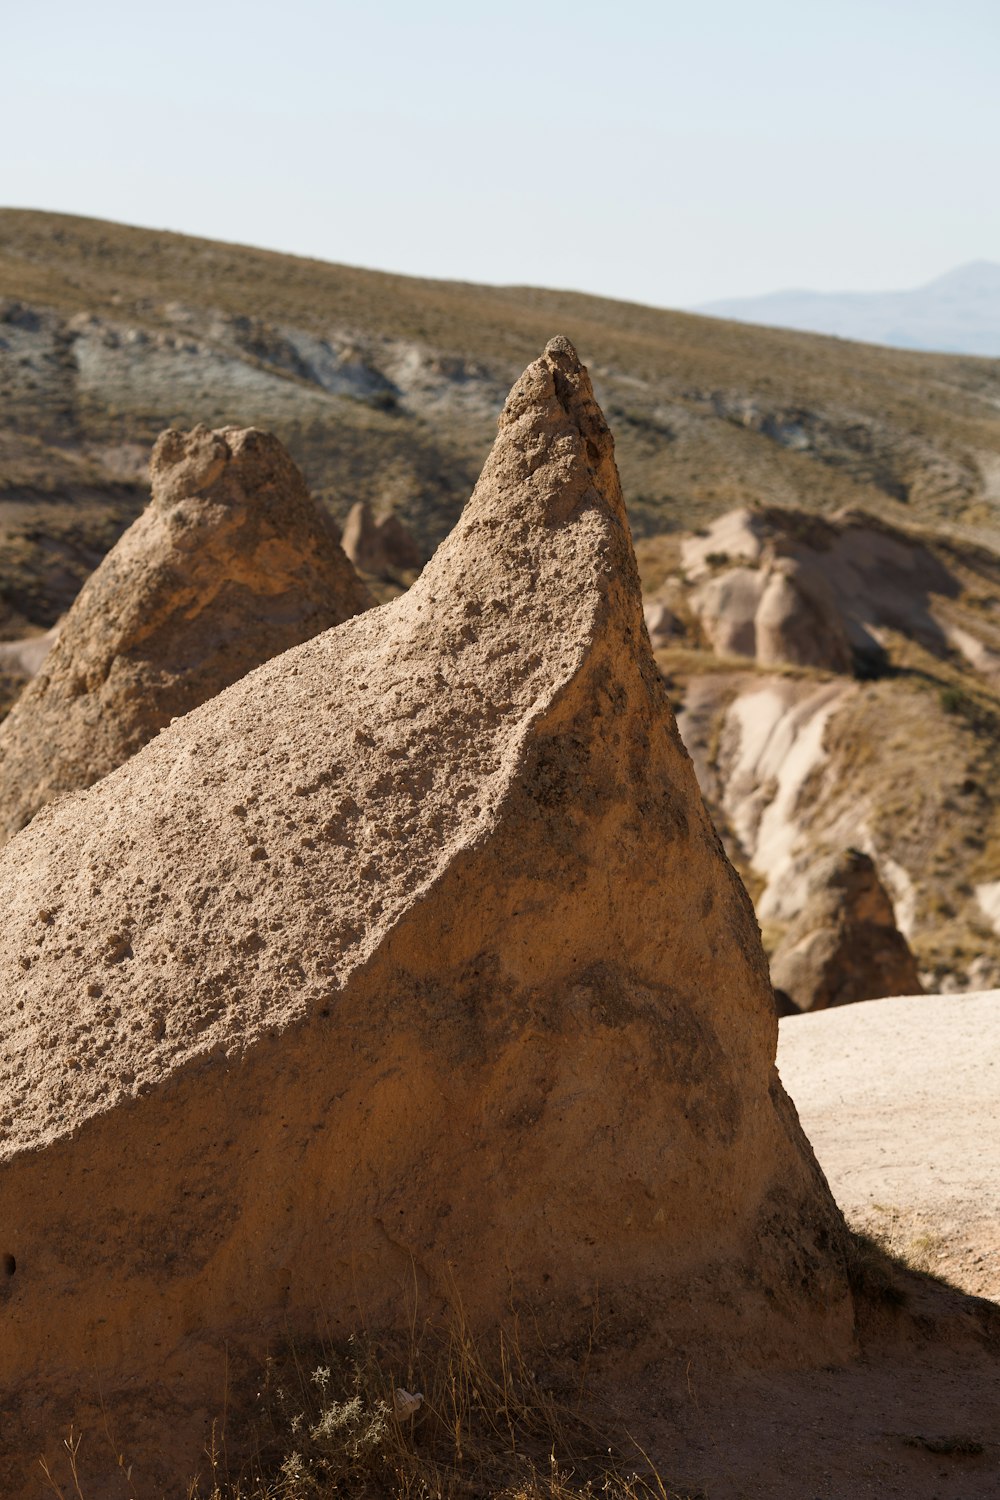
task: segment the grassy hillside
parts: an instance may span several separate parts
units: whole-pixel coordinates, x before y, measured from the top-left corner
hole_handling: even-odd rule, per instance
[[[335,516],[360,497],[400,510],[429,551],[453,523],[489,446],[495,416],[510,383],[554,332],[567,332],[587,361],[614,429],[633,525],[639,537],[699,525],[738,503],[761,501],[828,511],[848,505],[993,541],[1000,533],[1000,362],[901,352],[807,335],[759,329],[571,293],[420,280],[61,215],[0,210],[0,596],[0,631],[49,623],[143,500],[145,449],[166,424],[259,422],[282,436]]]

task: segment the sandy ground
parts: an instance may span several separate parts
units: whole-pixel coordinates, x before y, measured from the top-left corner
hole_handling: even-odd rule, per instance
[[[643,1435],[672,1500],[1000,1500],[1000,1313],[936,1280],[901,1271],[902,1306],[883,1310],[861,1328],[858,1356],[841,1366],[799,1371],[765,1371],[727,1377],[689,1364],[685,1388],[664,1400]],[[781,1020],[778,1066],[836,1195],[853,1225],[876,1232],[901,1259],[975,1296],[1000,1300],[1000,993],[891,998]]]
[[[966,1292],[1000,1301],[1000,989],[973,995],[917,995],[847,1006],[807,1016],[791,1016],[781,1022],[777,1067],[839,1202],[853,1226],[878,1234],[894,1252],[918,1268],[941,1276]]]
[[[896,1254],[972,1293],[1000,1301],[1000,990],[970,994],[889,998],[781,1020],[778,1068],[836,1196],[852,1225],[879,1234]]]

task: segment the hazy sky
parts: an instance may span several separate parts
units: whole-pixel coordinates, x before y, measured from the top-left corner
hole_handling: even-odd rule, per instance
[[[417,274],[570,287],[671,306],[792,286],[834,289],[910,287],[972,258],[1000,259],[1000,4],[995,0],[714,0],[466,4],[383,0],[381,4],[188,0],[148,6],[133,0],[4,0],[0,202],[93,215]]]

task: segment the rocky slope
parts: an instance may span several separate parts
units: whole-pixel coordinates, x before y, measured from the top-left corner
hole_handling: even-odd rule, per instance
[[[909,354],[748,327],[567,293],[420,281],[77,218],[0,210],[0,628],[9,637],[52,624],[142,503],[145,451],[164,425],[256,425],[275,431],[304,470],[310,488],[341,522],[357,500],[397,514],[415,534],[424,559],[453,524],[489,447],[505,391],[554,326],[563,326],[590,355],[598,394],[619,433],[619,456],[633,529],[637,536],[699,525],[738,505],[759,501],[825,512],[851,505],[894,519],[932,523],[985,539],[996,536],[1000,486],[1000,368],[990,361]]]
[[[557,321],[590,350],[598,395],[617,427],[624,486],[657,643],[671,653],[664,667],[686,685],[684,723],[716,817],[761,905],[770,942],[795,911],[811,842],[824,854],[857,845],[874,856],[931,988],[999,979],[1000,869],[993,797],[1000,629],[995,609],[1000,481],[1000,367],[987,361],[900,353],[550,292],[423,282],[56,215],[0,211],[0,384],[7,418],[0,436],[0,634],[15,639],[51,626],[141,503],[145,445],[165,421],[254,421],[274,427],[303,466],[312,489],[342,525],[350,518],[349,544],[382,577],[371,584],[381,599],[408,583],[453,521],[489,444],[504,390]],[[389,558],[384,545],[397,520],[414,536],[417,550]],[[777,540],[765,519],[777,507],[798,514],[796,535]],[[0,676],[0,710],[21,681]],[[856,520],[838,530],[825,522],[845,508]]]
[[[161,435],[151,458],[152,501],[90,578],[59,627],[56,643],[42,656],[46,637],[17,645],[16,661],[36,672],[0,729],[0,843],[18,831],[50,800],[89,786],[119,765],[166,726],[265,661],[368,608],[374,602],[341,549],[327,517],[309,495],[293,463],[273,436],[256,430],[227,429],[215,433],[201,426],[187,435],[172,429]]]
[[[817,863],[855,847],[870,855],[893,900],[897,921],[917,955],[928,988],[979,988],[1000,979],[1000,570],[1000,557],[989,549],[927,531],[905,530],[854,512],[826,519],[770,508],[732,512],[699,534],[676,540],[666,558],[660,542],[646,542],[647,571],[655,585],[645,604],[661,664],[682,701],[679,723],[718,826],[751,889],[769,946],[777,945],[806,902]]]
[[[160,1487],[187,1478],[241,1351],[372,1327],[403,1328],[455,1306],[477,1328],[525,1308],[551,1344],[586,1340],[600,1298],[602,1339],[628,1357],[673,1361],[679,1379],[690,1351],[720,1367],[841,1359],[855,1344],[844,1226],[773,1069],[777,1030],[754,914],[708,819],[643,628],[639,582],[609,433],[572,346],[557,338],[513,387],[484,473],[456,529],[408,593],[284,654],[178,721],[90,791],[46,808],[0,854],[0,1133],[0,1212],[6,1261],[0,1383],[19,1418],[4,1425],[4,1495],[20,1497],[31,1444],[104,1409]]]

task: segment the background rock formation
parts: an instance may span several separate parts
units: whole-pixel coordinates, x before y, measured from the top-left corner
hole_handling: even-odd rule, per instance
[[[59,628],[57,624],[48,631],[37,633],[24,638],[0,642],[0,718],[4,717],[32,677],[36,675],[55,641]]]
[[[359,501],[350,509],[344,525],[341,541],[345,552],[354,565],[361,571],[381,577],[390,577],[411,574],[419,570],[422,560],[415,541],[399,518],[390,512],[377,517],[367,502]]]
[[[703,536],[686,539],[680,552],[689,577],[698,584],[690,600],[715,651],[752,657],[765,666],[783,662],[841,673],[870,671],[884,661],[886,632],[903,631],[933,650],[948,649],[950,632],[935,605],[955,597],[961,588],[952,572],[926,543],[861,514],[845,513],[830,519],[770,508],[739,510],[718,519]]]
[[[698,1348],[728,1360],[837,1358],[851,1345],[853,1318],[840,1252],[842,1223],[774,1070],[777,1020],[753,912],[710,824],[649,648],[611,438],[571,346],[556,339],[513,387],[483,476],[457,527],[407,594],[273,660],[173,726],[86,795],[45,809],[0,857],[0,1013],[3,1017],[0,1220],[17,1273],[7,1279],[0,1385],[43,1413],[51,1437],[60,1397],[78,1404],[99,1378],[116,1421],[145,1421],[144,1451],[181,1476],[220,1397],[226,1354],[270,1336],[409,1324],[414,1294],[431,1315],[460,1294],[469,1319],[492,1322],[522,1298],[558,1339],[590,1326],[598,1291],[608,1338]]]
[[[811,874],[811,892],[799,917],[790,924],[770,963],[774,986],[788,994],[800,1010],[807,1011],[890,996],[919,994],[923,989],[912,952],[897,927],[892,903],[869,856],[853,848],[818,864]]]
[[[11,837],[51,798],[88,786],[118,766],[164,727],[266,660],[368,607],[372,602],[288,456],[274,436],[250,429],[211,432],[203,426],[186,435],[170,430],[160,437],[151,460],[152,501],[87,583],[59,630],[58,641],[0,729],[0,840]]]
[[[989,550],[849,512],[824,518],[770,506],[734,511],[695,535],[642,540],[637,550],[648,586],[647,617],[664,601],[684,628],[675,637],[655,636],[656,657],[677,701],[679,726],[725,846],[752,891],[768,948],[773,951],[808,899],[815,865],[853,846],[871,856],[895,907],[896,919],[932,992],[1000,984],[1000,556]]]

